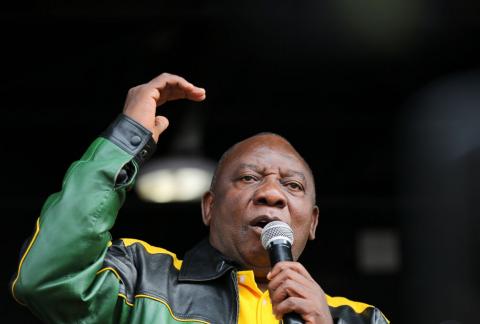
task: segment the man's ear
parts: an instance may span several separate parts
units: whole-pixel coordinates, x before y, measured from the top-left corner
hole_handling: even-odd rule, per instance
[[[315,234],[318,223],[319,213],[319,209],[317,205],[315,205],[312,210],[312,220],[309,233],[309,238],[310,240],[314,240],[315,238]]]
[[[211,218],[211,213],[214,200],[214,196],[213,192],[209,191],[207,191],[203,196],[201,201],[202,217],[203,223],[207,226],[211,225],[210,224]]]

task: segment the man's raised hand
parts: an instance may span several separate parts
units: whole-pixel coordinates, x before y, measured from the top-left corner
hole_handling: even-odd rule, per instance
[[[204,89],[195,86],[179,76],[167,73],[163,73],[147,83],[131,88],[128,92],[123,112],[127,116],[133,119],[152,132],[153,139],[157,142],[160,134],[168,127],[169,123],[168,119],[163,116],[156,116],[156,108],[168,101],[180,99],[187,99],[195,101],[201,101],[205,99],[206,93]]]

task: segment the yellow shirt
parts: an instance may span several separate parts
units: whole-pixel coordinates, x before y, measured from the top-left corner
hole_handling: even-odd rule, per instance
[[[272,313],[272,306],[268,290],[262,292],[258,287],[255,281],[254,274],[252,270],[239,271],[237,276],[239,291],[239,317],[238,324],[250,324],[254,323],[261,324],[278,324],[279,322]]]
[[[262,292],[258,287],[255,280],[253,271],[249,270],[244,271],[240,271],[237,273],[237,277],[239,292],[239,317],[238,324],[250,324],[254,323],[261,324],[279,324],[272,312],[272,306],[268,291]],[[352,301],[343,297],[333,297],[326,295],[327,304],[331,307],[339,307],[347,305],[352,308],[354,312],[360,314],[365,311],[365,309],[372,306],[364,303]],[[386,317],[387,323],[390,323]]]

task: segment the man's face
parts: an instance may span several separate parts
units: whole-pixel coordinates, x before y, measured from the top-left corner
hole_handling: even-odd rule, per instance
[[[225,255],[248,269],[253,269],[257,276],[265,276],[270,269],[270,264],[267,253],[261,245],[260,235],[263,227],[270,221],[279,220],[289,224],[294,233],[294,241],[292,253],[295,260],[300,256],[308,239],[314,239],[318,216],[318,209],[314,204],[314,183],[311,173],[296,151],[283,138],[272,135],[258,135],[240,143],[228,155],[218,173],[214,192],[205,194],[202,206],[204,223],[210,226],[210,243]]]

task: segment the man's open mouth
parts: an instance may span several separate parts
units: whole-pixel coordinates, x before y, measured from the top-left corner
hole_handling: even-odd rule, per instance
[[[266,215],[262,215],[255,218],[250,222],[250,226],[257,227],[258,227],[262,229],[269,223],[272,221],[279,220],[279,219],[275,217],[271,217]]]

